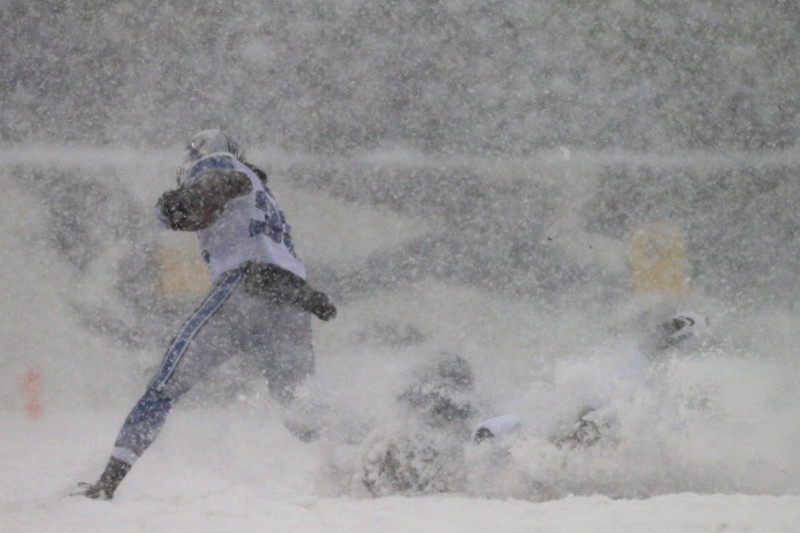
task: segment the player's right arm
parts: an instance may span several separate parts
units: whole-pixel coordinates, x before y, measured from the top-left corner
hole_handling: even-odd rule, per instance
[[[156,215],[165,226],[175,230],[196,231],[209,227],[218,217],[229,200],[249,193],[253,187],[250,178],[242,172],[237,170],[229,159],[223,156],[211,156],[199,162],[193,170],[189,180],[178,188],[164,193],[156,204]]]

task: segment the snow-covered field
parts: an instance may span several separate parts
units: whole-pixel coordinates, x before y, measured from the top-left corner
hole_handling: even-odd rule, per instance
[[[207,532],[282,531],[326,532],[421,531],[663,532],[712,531],[794,532],[800,522],[800,497],[795,494],[680,492],[649,497],[612,499],[602,494],[583,496],[570,495],[542,502],[508,498],[484,498],[461,494],[409,497],[395,496],[378,499],[325,494],[318,488],[321,454],[318,446],[299,446],[267,420],[243,411],[176,412],[163,441],[139,464],[113,502],[98,502],[64,496],[74,481],[96,475],[123,411],[96,410],[68,415],[51,414],[39,421],[24,420],[18,415],[3,414],[2,460],[4,467],[0,521],[6,532],[165,531]]]
[[[96,180],[126,190],[134,210],[88,186],[89,204],[69,205],[64,181],[73,178],[21,177],[35,167],[56,168],[75,164],[74,155],[4,151],[0,279],[4,288],[0,306],[2,344],[0,532],[141,531],[349,531],[524,531],[569,532],[800,531],[800,394],[797,389],[800,318],[790,310],[760,304],[745,308],[707,294],[685,294],[683,303],[711,317],[709,341],[663,362],[657,382],[629,383],[618,373],[631,331],[615,328],[652,304],[639,294],[613,299],[522,299],[458,279],[424,277],[341,297],[337,320],[314,325],[319,377],[314,390],[329,404],[332,420],[367,420],[377,427],[394,424],[394,400],[414,366],[439,350],[457,351],[473,364],[476,392],[495,414],[514,412],[525,418],[524,431],[491,448],[464,444],[466,484],[452,493],[372,498],[359,486],[360,444],[334,437],[303,444],[290,435],[261,384],[224,371],[218,380],[195,391],[171,415],[162,435],[129,475],[111,503],[68,496],[78,481],[93,481],[104,466],[119,425],[139,395],[168,335],[193,301],[148,303],[140,278],[120,286],[119,265],[137,264],[130,256],[149,254],[148,239],[167,239],[151,224],[149,207],[170,182],[171,158],[163,155],[138,163],[137,154],[85,152]],[[434,229],[442,212],[423,217],[281,181],[277,171],[273,188],[294,225],[299,253],[314,267],[338,273],[361,269],[376,257]],[[558,449],[546,439],[550,430],[568,422],[583,402],[600,400],[615,411],[615,432],[591,449]],[[577,234],[576,214],[564,212],[551,229],[555,240],[575,237],[563,246],[564,256],[585,263],[595,261],[611,273],[625,269],[619,243],[597,236],[602,254],[577,256],[575,250],[591,236]],[[107,226],[92,229],[78,223],[84,217]],[[560,185],[580,191],[583,177]],[[139,212],[138,233],[130,229]],[[73,243],[65,235],[83,235]]]

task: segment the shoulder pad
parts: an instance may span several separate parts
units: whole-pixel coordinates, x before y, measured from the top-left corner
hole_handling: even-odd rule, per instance
[[[200,174],[208,171],[219,170],[232,170],[236,168],[235,159],[232,155],[223,153],[209,155],[199,160],[190,170],[186,179],[190,180]]]

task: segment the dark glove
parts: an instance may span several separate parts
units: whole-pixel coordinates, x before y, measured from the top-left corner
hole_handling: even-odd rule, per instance
[[[494,434],[488,428],[484,427],[480,427],[476,432],[474,438],[474,444],[478,445],[483,442],[494,438]]]
[[[313,291],[300,303],[303,309],[313,314],[322,320],[327,321],[336,317],[337,311],[336,307],[331,303],[328,297],[325,293],[318,291]]]
[[[252,292],[263,296],[277,303],[287,303],[298,306],[302,309],[313,314],[325,322],[336,316],[337,309],[330,301],[327,295],[320,291],[314,290],[305,280],[294,274],[273,264],[261,264],[257,262],[250,262],[244,266],[245,278],[245,286]]]
[[[204,202],[203,199],[192,195],[191,190],[186,187],[165,192],[159,200],[156,207],[162,217],[168,221],[172,230],[197,231],[211,225],[219,216],[222,210],[222,205],[213,205],[209,202]]]
[[[188,209],[186,203],[185,199],[178,190],[171,190],[164,193],[158,201],[156,205],[156,209],[159,216],[167,222],[171,228],[176,230],[184,227],[186,223]]]

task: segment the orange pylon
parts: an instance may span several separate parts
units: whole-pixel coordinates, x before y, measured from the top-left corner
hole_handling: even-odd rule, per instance
[[[32,418],[38,418],[42,415],[41,394],[41,379],[39,373],[33,368],[29,368],[24,376],[23,385],[25,400],[25,412]]]

